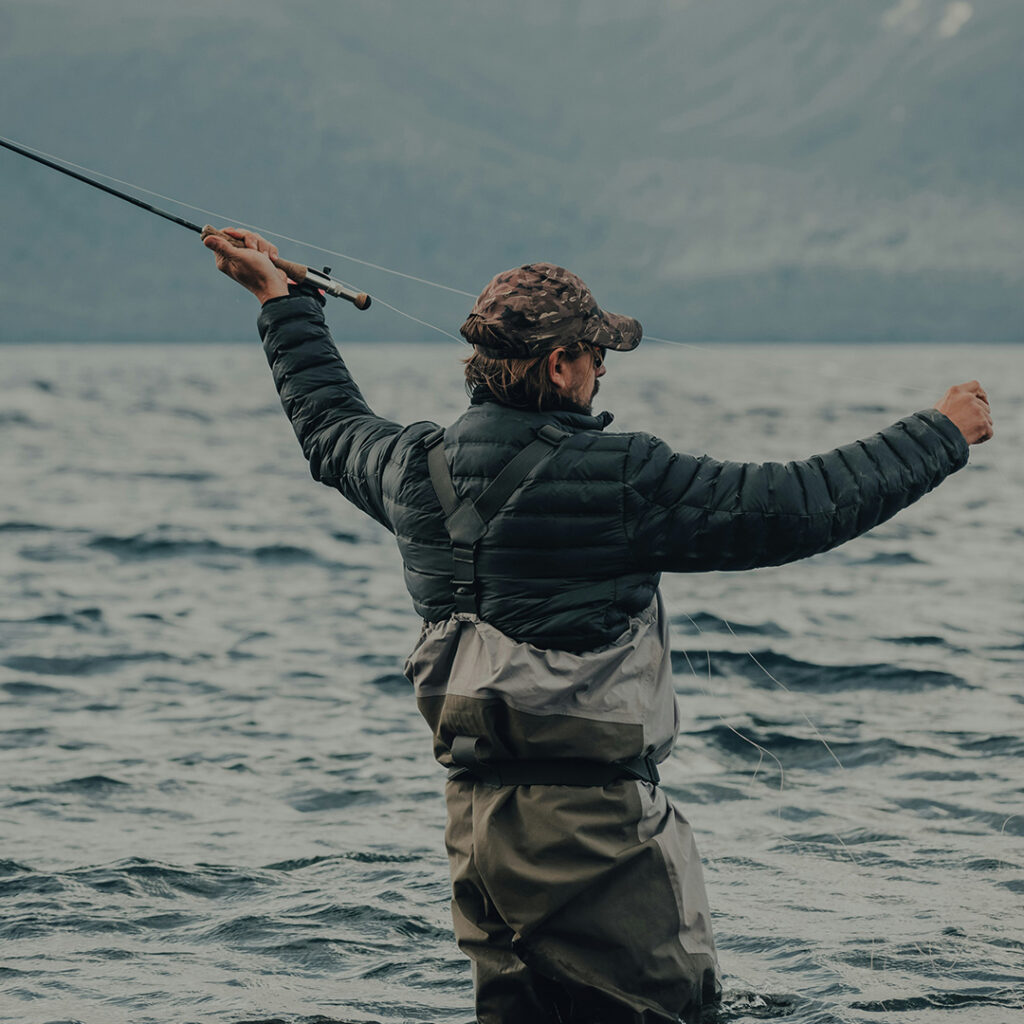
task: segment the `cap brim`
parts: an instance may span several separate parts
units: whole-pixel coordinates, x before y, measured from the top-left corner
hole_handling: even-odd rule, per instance
[[[595,334],[590,341],[607,349],[622,351],[631,351],[639,345],[643,334],[642,326],[639,321],[633,318],[600,310],[600,316],[595,318],[599,325]]]

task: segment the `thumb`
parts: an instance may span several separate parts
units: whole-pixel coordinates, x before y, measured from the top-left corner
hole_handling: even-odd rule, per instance
[[[209,249],[223,256],[230,256],[234,251],[235,247],[223,237],[218,235],[211,234],[202,239],[203,245]]]

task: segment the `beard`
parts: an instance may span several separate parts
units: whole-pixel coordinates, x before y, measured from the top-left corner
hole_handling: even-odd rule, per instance
[[[569,411],[589,416],[592,415],[593,400],[599,391],[600,383],[596,378],[588,396],[582,388],[568,394],[558,395],[556,403],[553,407],[559,411]]]

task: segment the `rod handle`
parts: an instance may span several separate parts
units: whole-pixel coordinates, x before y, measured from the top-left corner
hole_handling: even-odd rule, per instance
[[[345,299],[353,304],[358,310],[366,310],[371,304],[371,299],[365,292],[356,293],[329,277],[300,264],[278,257],[270,260],[275,266],[285,272],[292,281],[299,284],[309,280],[311,284],[336,297]],[[216,235],[224,238],[236,247],[245,248],[245,243],[241,239],[205,224],[200,233],[203,239],[211,235]]]
[[[271,260],[274,265],[283,271],[297,284],[301,284],[306,279],[308,268],[303,265],[277,257]],[[223,237],[235,247],[244,248],[246,244],[241,239],[215,228],[210,225],[204,225],[201,231],[201,238],[204,239],[212,235]]]

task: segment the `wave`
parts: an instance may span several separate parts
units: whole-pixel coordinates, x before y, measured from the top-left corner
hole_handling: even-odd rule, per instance
[[[44,727],[26,727],[0,731],[0,751],[5,750],[21,749],[44,745],[50,734],[48,729]]]
[[[43,426],[21,411],[13,410],[0,410],[0,427],[9,426],[24,426],[38,428]]]
[[[0,858],[0,876],[32,872],[31,868],[16,861],[8,859]]]
[[[406,677],[399,673],[390,673],[377,676],[370,681],[370,685],[381,691],[404,696],[412,694],[412,685]]]
[[[762,759],[760,747],[779,757],[786,769],[815,767],[828,768],[835,765],[834,754],[846,770],[864,764],[877,765],[899,757],[927,754],[944,758],[955,758],[956,754],[925,746],[918,742],[912,744],[885,737],[867,741],[844,741],[831,736],[821,737],[814,735],[799,735],[786,728],[772,729],[765,723],[739,723],[732,728],[723,724],[714,725],[700,732],[710,743],[729,754],[741,757],[744,761],[756,763]],[[776,763],[765,760],[761,768],[765,774],[777,773]]]
[[[326,863],[341,861],[351,861],[368,864],[385,863],[410,863],[422,860],[420,856],[413,854],[396,854],[371,851],[352,851],[333,854],[291,859],[270,864],[264,866],[266,870],[289,872],[296,871]]]
[[[851,1008],[890,1015],[901,1012],[949,1010],[971,1007],[1004,1007],[1019,1011],[1022,1006],[1019,987],[1008,987],[1001,992],[993,993],[981,990],[936,991],[909,997],[893,997],[875,1001],[856,1001],[849,1004]]]
[[[167,537],[145,533],[128,536],[102,535],[87,542],[89,548],[110,553],[125,561],[138,561],[185,557],[223,557],[253,559],[264,564],[317,564],[336,567],[340,564],[323,558],[309,548],[286,544],[270,544],[251,547],[228,545],[207,537],[195,538]],[[346,565],[345,568],[360,568]]]
[[[0,690],[16,697],[50,696],[55,697],[65,696],[73,691],[64,688],[51,686],[44,684],[25,681],[16,681],[0,684]]]
[[[97,626],[102,622],[103,614],[101,609],[92,607],[66,612],[46,613],[28,618],[0,618],[0,624],[6,625],[29,626],[35,625],[48,626],[70,626],[75,629],[94,633],[98,631]]]
[[[25,655],[10,656],[0,663],[14,670],[46,675],[85,676],[95,675],[115,670],[128,663],[156,661],[165,662],[183,663],[184,659],[161,651],[140,651],[116,654],[96,655],[84,655],[76,657]]]
[[[65,874],[76,882],[101,891],[169,897],[182,893],[214,899],[240,895],[264,886],[270,880],[264,874],[244,869],[201,863],[185,868],[144,858],[127,858],[108,865],[91,866],[72,869]]]
[[[52,792],[92,794],[106,793],[123,789],[131,788],[129,783],[100,774],[74,778],[50,785],[46,788]]]
[[[958,675],[938,670],[916,669],[903,665],[884,663],[825,665],[800,660],[768,650],[741,653],[729,651],[709,651],[699,650],[672,652],[672,666],[682,682],[695,671],[699,677],[738,677],[759,686],[772,687],[777,685],[770,676],[774,676],[788,688],[816,691],[865,688],[899,692],[918,692],[926,689],[948,687],[975,689],[971,684]],[[707,664],[710,656],[710,672]]]
[[[782,638],[790,635],[788,631],[771,621],[754,624],[738,622],[705,612],[697,612],[692,615],[674,616],[671,620],[672,628],[691,633],[733,633],[737,635],[751,635]]]
[[[848,564],[860,566],[886,566],[923,565],[928,563],[907,551],[897,551],[893,552],[877,552],[866,558],[849,559]]]
[[[376,789],[362,790],[350,789],[338,790],[310,789],[294,795],[288,801],[294,809],[304,813],[312,813],[325,810],[334,810],[352,806],[379,802],[379,793]]]

